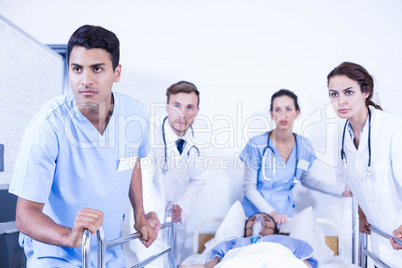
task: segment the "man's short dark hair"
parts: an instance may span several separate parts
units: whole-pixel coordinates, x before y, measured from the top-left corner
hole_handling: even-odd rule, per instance
[[[97,48],[104,49],[109,55],[112,62],[113,70],[119,65],[120,51],[120,46],[119,41],[116,35],[112,32],[104,28],[99,26],[87,25],[83,25],[74,32],[70,38],[68,44],[67,50],[68,56],[67,58],[69,63],[71,52],[74,47],[77,46],[85,47],[87,49]]]
[[[168,88],[166,92],[167,98],[167,103],[169,103],[170,95],[174,95],[180,93],[188,93],[186,94],[195,93],[198,99],[197,106],[199,106],[200,100],[199,96],[200,94],[196,86],[192,83],[185,81],[181,81],[172,85]]]

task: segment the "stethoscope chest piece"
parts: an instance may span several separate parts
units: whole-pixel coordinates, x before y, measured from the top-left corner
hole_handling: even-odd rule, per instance
[[[162,169],[165,173],[169,170],[169,166],[166,157],[163,163],[161,163],[161,167]]]

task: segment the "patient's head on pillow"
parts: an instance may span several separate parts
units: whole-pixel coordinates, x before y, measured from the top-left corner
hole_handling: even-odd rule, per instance
[[[262,218],[262,228],[260,232],[259,231],[259,235],[264,236],[268,235],[277,234],[279,233],[275,220],[269,214],[261,213],[256,213],[246,220],[245,225],[245,237],[251,237],[253,234],[253,227],[255,223],[257,218],[260,217]]]

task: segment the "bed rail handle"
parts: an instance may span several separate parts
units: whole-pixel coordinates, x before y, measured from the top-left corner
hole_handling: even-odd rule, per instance
[[[97,266],[100,268],[106,268],[105,260],[106,248],[105,239],[105,235],[103,225],[101,225],[99,229],[97,231],[97,250],[98,248],[97,255]],[[82,244],[82,262],[83,268],[90,268],[91,266],[90,245],[91,236],[91,232],[87,229],[85,229],[83,233]]]
[[[370,224],[370,230],[373,231],[378,234],[388,239],[391,238],[393,238],[398,244],[402,245],[402,239],[399,239],[395,237],[392,235],[388,234],[384,232],[380,229],[377,226],[373,225]]]
[[[166,210],[166,223],[171,225],[171,227],[168,231],[167,236],[167,241],[170,241],[170,250],[168,253],[168,260],[169,268],[174,268],[178,267],[177,262],[177,258],[176,237],[176,228],[175,224],[172,220],[172,215],[174,203],[169,202],[167,207]]]
[[[98,267],[102,268],[106,268],[106,258],[105,260],[106,253],[105,234],[104,230],[103,225],[101,225],[97,232],[97,249],[98,247],[97,256],[97,261]]]
[[[389,268],[391,268],[391,266],[387,265],[380,257],[367,249],[368,242],[367,241],[367,234],[365,233],[360,233],[359,244],[360,244],[359,265],[361,267],[366,267],[367,265],[367,256],[369,256],[376,263],[382,267]],[[370,224],[370,231],[371,231],[387,239],[392,238],[399,244],[402,245],[402,240],[395,237],[394,236],[382,231],[381,229],[374,225]]]
[[[104,229],[102,225],[97,232],[97,243],[98,247],[97,254],[98,264],[97,262],[97,267],[104,268],[106,267],[105,260],[106,250],[113,247],[121,245],[135,239],[143,237],[141,236],[143,235],[139,232],[134,233],[112,240],[105,243],[105,238]],[[85,229],[83,234],[82,247],[82,268],[91,268],[91,263],[90,248],[91,232],[87,229]],[[161,225],[161,229],[172,227],[169,229],[173,230],[176,224],[171,223],[165,223]],[[170,247],[162,251],[165,253],[168,251],[173,252],[175,245],[170,245]],[[177,267],[174,257],[173,260],[172,267]],[[154,259],[162,254],[157,254],[159,255],[151,259]],[[173,239],[168,241],[174,242]]]
[[[91,232],[87,229],[85,229],[83,233],[82,244],[82,267],[85,268],[91,267],[90,254],[90,244]]]
[[[106,260],[105,258],[107,249],[124,244],[134,239],[141,238],[142,234],[138,232],[131,234],[106,242],[105,241],[105,234],[103,226],[101,225],[97,232],[97,268],[106,268]],[[175,225],[175,223],[171,221],[171,208],[168,212],[167,222],[161,225],[161,229],[168,228],[168,241],[170,241],[169,247],[163,250],[158,254],[152,256],[143,262],[148,263],[163,254],[168,252],[168,259],[169,267],[175,268],[177,267],[176,252]],[[82,244],[82,268],[91,268],[91,258],[90,254],[91,250],[90,244],[91,238],[91,232],[86,228],[83,233]]]

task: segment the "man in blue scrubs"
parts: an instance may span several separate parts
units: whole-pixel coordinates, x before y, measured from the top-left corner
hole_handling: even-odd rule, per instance
[[[20,243],[24,248],[28,261],[28,267],[74,267],[81,266],[81,242],[84,229],[88,229],[94,234],[103,224],[107,241],[120,237],[127,197],[129,197],[135,213],[135,229],[142,233],[142,241],[147,248],[156,238],[160,225],[155,213],[144,214],[142,199],[142,185],[140,159],[146,156],[150,149],[148,138],[149,119],[145,108],[139,101],[112,91],[113,84],[119,82],[122,68],[119,62],[119,41],[114,33],[97,26],[84,25],[75,31],[68,42],[68,59],[69,77],[72,94],[61,96],[45,104],[33,118],[26,130],[21,145],[9,191],[18,196],[16,216],[16,225],[21,232]],[[107,249],[106,262],[108,267],[126,267],[122,246]],[[91,244],[92,266],[96,266],[96,236],[93,236]]]

